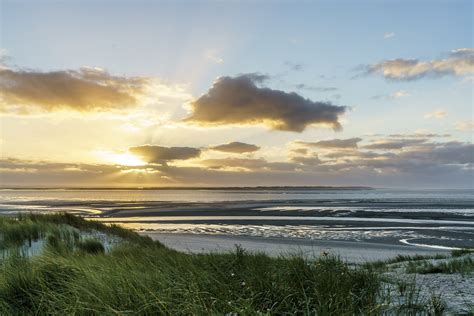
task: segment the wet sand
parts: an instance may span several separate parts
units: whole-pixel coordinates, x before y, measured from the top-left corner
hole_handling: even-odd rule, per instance
[[[322,252],[327,252],[331,254],[337,255],[348,262],[355,263],[390,259],[398,255],[423,255],[450,254],[448,250],[417,247],[407,245],[376,242],[346,241],[324,240],[313,240],[259,237],[243,236],[224,236],[208,235],[186,234],[174,234],[151,232],[141,232],[141,234],[149,236],[153,239],[161,242],[169,247],[182,252],[198,253],[221,252],[232,251],[238,245],[251,252],[262,252],[271,256],[275,256],[297,254],[302,254],[309,257],[319,256]]]
[[[262,192],[258,190],[248,192],[230,193],[223,197],[218,193],[196,191],[190,192],[177,192],[167,200],[160,201],[150,200],[138,200],[132,195],[121,200],[98,200],[72,199],[85,192],[67,192],[67,199],[26,200],[15,199],[2,204],[0,213],[6,215],[21,212],[71,212],[93,220],[119,224],[131,229],[173,236],[177,234],[195,236],[199,234],[216,238],[250,238],[258,244],[252,243],[248,247],[257,247],[262,239],[267,244],[270,239],[278,240],[277,244],[289,240],[305,249],[329,242],[356,242],[350,246],[363,249],[361,243],[378,244],[379,249],[387,248],[411,252],[411,247],[421,251],[428,245],[432,247],[474,248],[474,203],[470,196],[455,199],[450,195],[433,196],[429,191],[414,197],[406,195],[397,195],[387,198],[386,193],[371,191],[363,194],[351,192],[341,196],[333,192],[321,194],[317,193],[306,194],[304,190],[295,195],[278,194],[274,200],[258,200]],[[212,198],[236,198],[235,194],[242,200],[203,202],[195,194],[202,194],[206,200]],[[162,198],[162,192],[152,192],[149,198]],[[104,192],[92,192],[92,197],[100,198],[104,197]],[[192,201],[178,201],[181,195]],[[119,196],[123,196],[124,192],[115,192]],[[275,248],[275,243],[271,243],[270,247]],[[265,191],[264,197],[269,193]]]

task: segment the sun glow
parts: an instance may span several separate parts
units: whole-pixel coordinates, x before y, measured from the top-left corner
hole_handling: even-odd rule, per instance
[[[134,155],[127,152],[125,153],[117,153],[105,151],[102,151],[98,154],[101,158],[109,163],[112,163],[124,166],[143,166],[147,164],[147,163],[138,157]]]

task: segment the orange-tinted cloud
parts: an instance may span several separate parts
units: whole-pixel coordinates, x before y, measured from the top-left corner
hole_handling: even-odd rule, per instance
[[[16,70],[5,68],[0,68],[0,112],[23,114],[42,112],[49,112],[61,110],[71,110],[83,112],[100,111],[119,111],[137,105],[139,96],[143,93],[150,82],[150,78],[114,76],[103,70],[98,68],[85,67],[78,70],[71,70],[44,72],[29,70]]]
[[[270,162],[262,158],[223,158],[221,159],[208,159],[199,161],[198,163],[203,166],[210,169],[224,170],[245,171],[265,171],[269,172],[276,171],[294,171],[295,165],[291,163],[283,162]]]
[[[367,68],[367,72],[373,74],[379,74],[388,79],[401,80],[410,80],[419,79],[423,77],[436,77],[448,75],[459,76],[464,76],[474,73],[474,49],[470,48],[462,48],[451,51],[448,57],[444,59],[436,59],[427,61],[423,61],[415,59],[400,59],[386,60],[376,64],[370,65]]]

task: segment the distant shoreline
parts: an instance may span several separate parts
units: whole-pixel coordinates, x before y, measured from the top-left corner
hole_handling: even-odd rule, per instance
[[[0,190],[119,190],[117,191],[124,190],[244,190],[276,190],[274,191],[291,189],[292,190],[374,190],[374,187],[360,186],[239,186],[235,187],[122,187],[58,187],[0,187]]]

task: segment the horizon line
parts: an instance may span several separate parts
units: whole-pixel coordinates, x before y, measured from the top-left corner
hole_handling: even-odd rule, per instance
[[[88,186],[84,187],[62,186],[38,186],[24,187],[18,186],[4,187],[0,187],[0,190],[215,190],[238,189],[355,189],[353,190],[362,189],[377,189],[369,186],[322,186],[324,185],[316,186],[286,186],[170,186],[156,187],[152,186],[148,187],[102,187]]]

